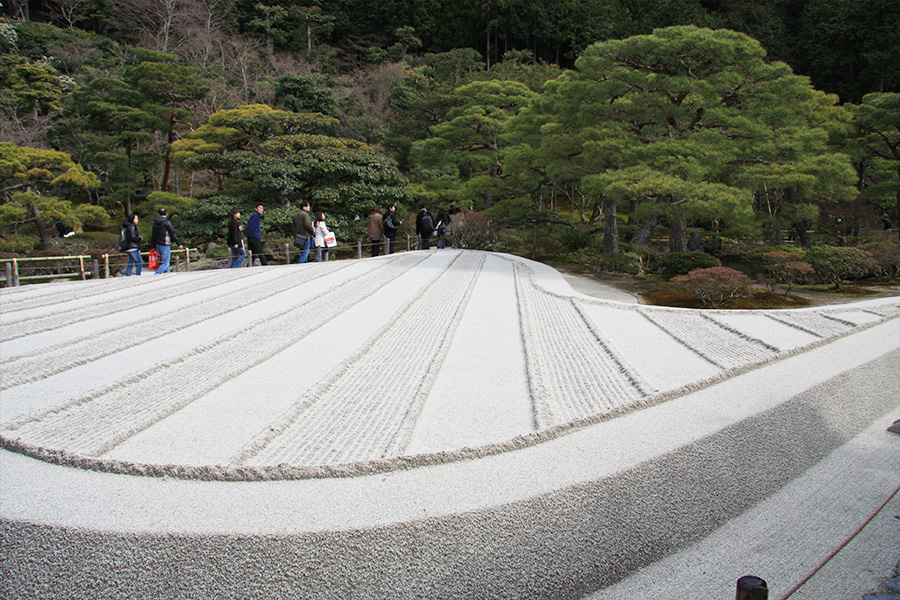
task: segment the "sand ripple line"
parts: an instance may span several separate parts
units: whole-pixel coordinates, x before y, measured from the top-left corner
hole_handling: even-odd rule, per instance
[[[515,266],[515,281],[526,360],[526,366],[532,398],[535,428],[539,430],[592,415],[614,411],[637,401],[647,393],[639,378],[607,350],[608,346],[600,340],[572,301],[549,293],[537,287],[532,270],[517,262]]]
[[[821,312],[803,311],[786,311],[775,313],[766,313],[767,317],[815,336],[823,339],[842,334],[855,327],[855,324]]]
[[[13,288],[5,288],[0,291],[0,316],[23,310],[29,310],[82,299],[127,289],[131,292],[140,293],[139,288],[153,284],[155,279],[151,276],[119,277],[81,282],[68,282],[72,284],[65,295],[57,294],[41,294],[40,290],[46,290],[43,284]],[[35,293],[22,294],[17,298],[10,290],[27,289]]]
[[[234,464],[259,465],[290,464],[318,465],[347,463],[398,456],[406,446],[414,424],[447,352],[452,338],[485,260],[481,253],[467,252],[459,255],[404,305],[392,319],[318,385],[303,395],[279,421],[264,431],[234,460]]]
[[[750,337],[727,326],[700,312],[691,311],[657,310],[640,309],[641,314],[686,347],[714,365],[725,370],[767,360],[777,353],[777,349],[755,338]]]
[[[426,257],[426,253],[408,253],[379,265],[369,272],[335,287],[305,304],[287,309],[278,315],[259,320],[237,333],[160,364],[125,380],[71,400],[55,408],[4,426],[4,436],[16,438],[24,443],[47,448],[64,448],[70,453],[88,456],[99,456],[188,405],[234,377],[267,360],[299,341],[343,311],[363,300]],[[252,345],[257,349],[251,356],[245,350]]]
[[[255,275],[252,269],[242,269],[249,273],[238,273],[226,280],[222,278],[181,279],[163,293],[146,294],[140,295],[126,294],[115,300],[53,313],[38,317],[25,318],[4,324],[1,343],[22,337],[51,330],[74,323],[110,315],[120,311],[144,307],[178,296],[227,284],[234,280]]]
[[[261,282],[248,281],[245,287],[210,300],[198,299],[197,303],[180,309],[165,319],[140,319],[126,324],[122,324],[10,359],[2,360],[2,375],[0,390],[6,390],[18,385],[29,383],[105,357],[136,346],[148,340],[153,340],[264,300],[275,295],[346,267],[349,263],[345,261],[335,261],[316,269],[285,269],[260,273],[265,279]],[[223,331],[222,336],[228,336],[229,332]]]

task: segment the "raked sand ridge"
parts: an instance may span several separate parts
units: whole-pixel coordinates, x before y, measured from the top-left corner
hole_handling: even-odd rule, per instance
[[[555,269],[507,255],[445,250],[310,265],[212,271],[0,290],[0,517],[3,523],[0,595],[18,598],[258,598],[333,597],[523,598],[636,597],[634,589],[651,589],[653,566],[685,556],[743,519],[750,528],[773,513],[754,513],[769,503],[784,516],[770,526],[786,535],[808,525],[796,503],[821,485],[835,496],[856,490],[821,513],[845,519],[817,534],[809,553],[777,559],[763,551],[748,559],[745,548],[732,548],[710,563],[733,558],[726,577],[707,565],[702,576],[681,565],[690,585],[728,594],[741,569],[770,568],[782,587],[799,582],[811,561],[840,542],[900,484],[900,437],[884,430],[900,413],[900,302],[894,298],[790,311],[689,311],[604,301],[574,292]]]

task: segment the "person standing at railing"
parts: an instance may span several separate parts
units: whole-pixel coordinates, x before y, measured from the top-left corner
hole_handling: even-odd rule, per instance
[[[434,222],[432,217],[425,206],[421,206],[416,218],[416,232],[420,239],[420,249],[428,250],[429,248],[430,239],[434,232]]]
[[[324,238],[330,233],[325,223],[325,216],[323,211],[317,211],[315,219],[315,224],[314,228],[315,232],[315,239],[316,255],[315,262],[320,262],[324,258],[326,261],[329,249]]]
[[[243,245],[242,227],[239,222],[240,212],[238,208],[232,208],[229,214],[227,242],[231,253],[232,258],[230,268],[240,268],[246,255],[246,251]]]
[[[292,222],[292,232],[294,236],[294,243],[301,251],[296,264],[301,264],[307,262],[312,240],[315,233],[309,213],[310,205],[308,201],[303,200],[300,205],[300,209],[294,216]]]
[[[178,237],[171,223],[166,216],[167,212],[165,208],[158,208],[158,215],[154,221],[151,238],[151,242],[155,247],[160,256],[160,264],[155,273],[158,274],[170,272],[171,249],[173,241],[180,248],[182,248],[181,242]]]
[[[371,256],[375,257],[379,255],[383,232],[383,217],[378,206],[373,206],[368,217],[368,237],[371,244]]]
[[[388,247],[387,254],[394,254],[394,247],[397,231],[401,223],[398,219],[395,210],[396,210],[395,203],[390,203],[387,208],[387,212],[384,214],[382,224],[384,235],[388,240]]]
[[[131,276],[133,268],[135,275],[140,276],[142,271],[143,262],[140,253],[140,245],[143,239],[138,233],[137,226],[139,219],[137,214],[131,213],[123,225],[124,237],[124,250],[128,256],[128,262],[125,273],[126,277]]]
[[[267,266],[267,258],[262,245],[261,238],[261,219],[263,212],[263,204],[257,204],[247,223],[246,234],[248,247],[253,257],[258,257],[260,261],[260,266]]]

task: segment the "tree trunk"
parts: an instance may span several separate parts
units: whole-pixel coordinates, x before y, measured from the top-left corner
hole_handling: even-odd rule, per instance
[[[675,211],[671,218],[669,238],[669,248],[670,252],[683,252],[687,251],[686,234],[686,222],[685,215],[679,211]]]
[[[661,215],[653,212],[641,226],[632,239],[632,244],[643,245],[648,245],[655,229],[661,220]]]
[[[811,244],[807,230],[808,230],[808,223],[804,222],[799,223],[795,223],[794,226],[798,236],[798,240],[800,241],[801,247],[805,248],[809,248]]]
[[[50,248],[50,239],[46,227],[40,214],[40,212],[35,203],[30,205],[32,215],[41,241],[42,249],[46,250]]]
[[[167,144],[165,157],[164,172],[161,188],[161,192],[168,192],[169,181],[171,170],[171,146],[175,140],[175,134],[176,116],[173,112],[170,116],[170,128],[167,137]]]
[[[616,202],[611,198],[603,197],[603,215],[604,219],[603,228],[603,253],[613,253],[618,252],[618,231],[617,208]]]

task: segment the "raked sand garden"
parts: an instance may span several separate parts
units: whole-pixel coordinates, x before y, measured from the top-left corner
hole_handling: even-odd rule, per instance
[[[876,586],[900,560],[900,532],[883,515],[899,511],[900,436],[886,430],[900,415],[900,300],[893,298],[781,311],[684,310],[610,301],[575,292],[557,270],[504,254],[442,250],[327,263],[144,276],[0,289],[0,596],[11,598],[731,598],[736,578],[751,573],[769,581],[771,598],[844,597]],[[827,595],[837,580],[844,595]]]

